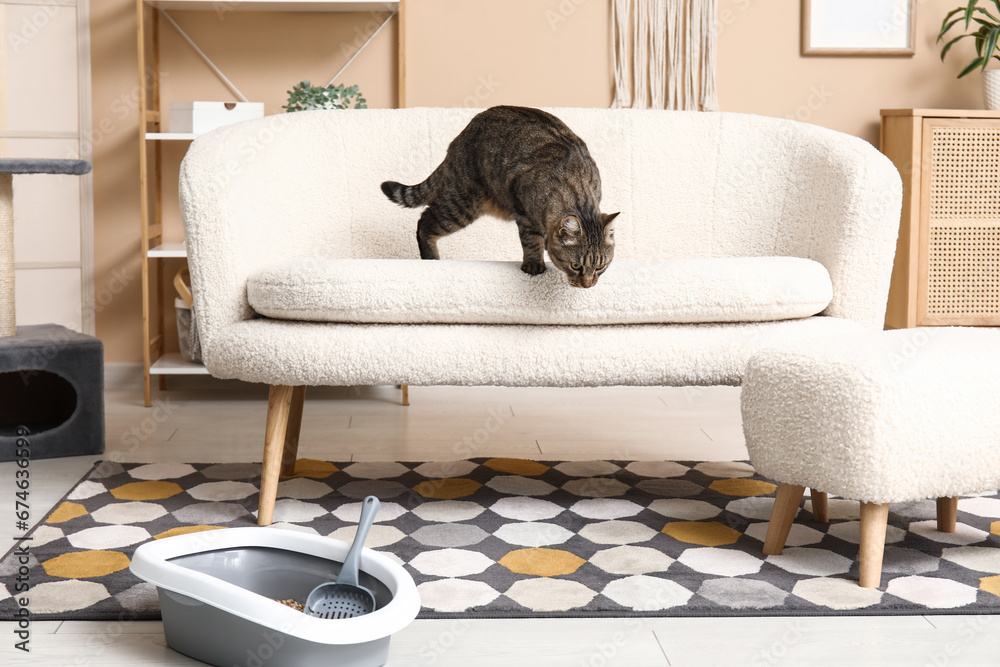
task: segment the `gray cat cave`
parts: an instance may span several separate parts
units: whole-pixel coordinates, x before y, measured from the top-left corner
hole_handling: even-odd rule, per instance
[[[55,324],[16,327],[14,306],[13,174],[85,174],[91,170],[90,163],[80,160],[0,159],[0,398],[0,461],[97,454],[104,452],[103,344],[100,340]]]

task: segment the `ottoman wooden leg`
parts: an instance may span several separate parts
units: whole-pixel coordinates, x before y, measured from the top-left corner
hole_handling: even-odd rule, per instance
[[[863,502],[860,505],[860,572],[859,583],[861,587],[870,588],[878,588],[880,583],[889,505]]]
[[[289,419],[294,388],[290,386],[270,386],[265,434],[265,441],[257,525],[270,525],[272,521],[280,472],[285,444],[285,437]]]
[[[306,386],[297,386],[293,388],[289,409],[289,414],[284,442],[280,474],[282,476],[292,476],[294,472],[297,454]]]
[[[818,491],[814,489],[810,489],[813,517],[816,522],[829,522],[829,506],[827,493]]]
[[[763,547],[763,554],[768,555],[780,555],[782,551],[801,500],[804,493],[805,487],[785,483],[781,483],[777,491]]]
[[[957,509],[958,497],[944,497],[937,499],[937,527],[938,531],[949,533],[953,533],[956,531]]]

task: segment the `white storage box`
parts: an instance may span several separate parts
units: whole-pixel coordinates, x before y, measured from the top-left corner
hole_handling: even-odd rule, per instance
[[[264,103],[249,102],[245,103],[223,102],[193,101],[195,102],[178,102],[170,103],[169,116],[169,132],[174,133],[193,133],[198,134],[207,132],[222,126],[238,122],[260,118],[264,116]]]

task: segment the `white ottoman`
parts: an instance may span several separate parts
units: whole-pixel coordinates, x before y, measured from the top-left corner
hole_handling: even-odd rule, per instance
[[[764,554],[780,554],[806,486],[811,489],[818,520],[824,520],[826,492],[861,502],[860,586],[879,587],[889,502],[938,498],[938,530],[954,532],[957,496],[1000,489],[1000,331],[980,328],[921,328],[817,339],[759,353],[750,359],[743,381],[741,400],[744,433],[751,461],[759,473],[780,482],[764,546]]]

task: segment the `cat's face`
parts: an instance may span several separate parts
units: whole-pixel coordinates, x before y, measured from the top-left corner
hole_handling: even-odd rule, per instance
[[[550,234],[547,245],[548,254],[553,263],[566,274],[570,285],[576,287],[589,288],[596,284],[601,274],[606,270],[613,258],[614,250],[614,230],[613,221],[620,213],[607,214],[601,213],[596,224],[583,224],[576,216],[565,216]]]

